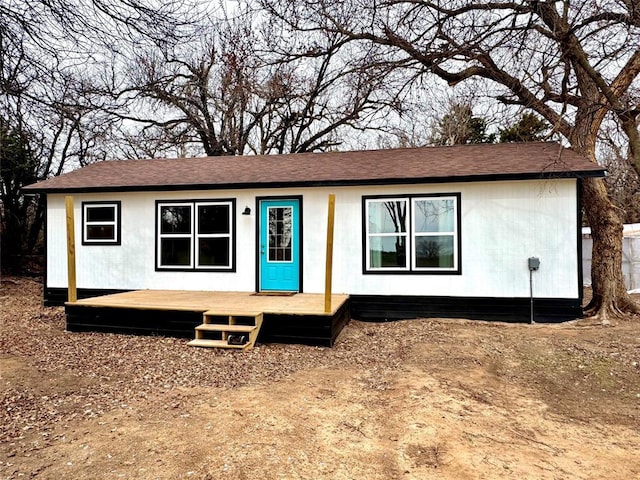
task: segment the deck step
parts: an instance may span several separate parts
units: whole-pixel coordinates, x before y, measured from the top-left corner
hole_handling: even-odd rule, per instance
[[[225,340],[199,339],[194,339],[187,343],[191,346],[213,348],[238,349],[243,349],[248,348],[249,344],[239,345],[231,345]]]
[[[227,332],[238,333],[249,333],[254,331],[257,327],[254,325],[226,324],[202,324],[194,328],[195,330],[200,331]]]
[[[263,312],[251,312],[233,313],[214,311],[210,311],[203,312],[203,323],[195,327],[195,339],[187,344],[193,346],[215,348],[226,348],[248,350],[254,347],[263,321]],[[237,342],[245,342],[238,345]]]

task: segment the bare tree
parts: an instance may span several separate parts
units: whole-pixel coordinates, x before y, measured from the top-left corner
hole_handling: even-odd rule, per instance
[[[40,236],[44,215],[44,200],[21,196],[22,186],[104,158],[108,155],[104,146],[119,120],[109,113],[111,97],[103,94],[106,82],[113,82],[116,77],[114,60],[121,50],[145,43],[165,45],[178,41],[191,18],[182,9],[186,2],[171,1],[160,4],[143,0],[125,2],[105,1],[75,2],[63,0],[0,2],[0,113],[2,180],[0,199],[3,267],[20,268],[19,257],[32,252]]]
[[[628,157],[616,143],[611,134],[618,136],[616,131],[611,132],[606,129],[600,134],[600,146],[599,146],[601,162],[607,169],[607,175],[605,182],[612,201],[618,210],[620,216],[625,223],[640,223],[640,176],[631,165]]]
[[[140,123],[145,131],[163,132],[160,137],[167,142],[185,142],[194,154],[219,155],[258,154],[320,151],[333,148],[344,141],[344,132],[370,128],[372,118],[378,116],[384,101],[379,94],[385,88],[384,75],[370,69],[365,70],[343,51],[348,40],[340,34],[319,32],[312,41],[296,44],[294,40],[287,41],[285,50],[271,30],[271,25],[260,24],[265,18],[250,10],[242,11],[213,20],[207,34],[189,42],[174,44],[171,48],[150,46],[136,55],[129,67],[128,87],[120,92],[120,98],[127,98],[127,112],[121,114],[122,118]]]
[[[93,160],[95,149],[111,126],[113,120],[99,110],[89,91],[85,80],[64,69],[45,68],[45,62],[30,60],[26,36],[12,35],[0,29],[0,90],[3,94],[0,101],[0,162],[2,169],[2,186],[0,198],[2,205],[2,244],[3,268],[20,269],[20,256],[32,254],[39,239],[44,217],[44,199],[23,198],[21,190],[23,186],[83,165]]]
[[[102,50],[117,51],[129,42],[134,42],[138,45],[148,43],[163,45],[177,41],[182,38],[196,26],[204,15],[197,2],[189,0],[171,0],[160,2],[149,0],[92,0],[81,2],[70,0],[16,0],[0,3],[0,28],[10,28],[23,33],[28,37],[34,46],[47,53],[47,57],[54,58],[71,53],[81,56],[99,58]]]
[[[244,150],[247,141],[245,121],[253,85],[253,77],[256,66],[251,63],[252,59],[238,44],[230,43],[223,37],[213,34],[201,40],[200,44],[192,43],[188,52],[184,45],[176,45],[169,49],[157,49],[153,47],[136,55],[129,69],[128,88],[119,93],[121,97],[128,96],[127,109],[131,112],[120,116],[144,125],[145,132],[153,129],[163,133],[165,141],[176,144],[183,143],[197,146],[195,151],[200,150],[210,156],[239,154]],[[238,41],[243,40],[238,31]]]
[[[433,129],[433,133],[431,139],[431,143],[438,145],[450,145],[476,143],[493,143],[495,140],[495,134],[487,134],[487,122],[485,118],[474,115],[470,103],[460,102],[453,101],[449,107],[449,111],[442,116],[437,122]]]
[[[362,59],[370,59],[375,48],[375,59],[404,70],[415,79],[428,72],[453,85],[475,79],[483,79],[489,82],[496,98],[505,104],[520,106],[535,112],[547,121],[578,152],[596,161],[597,135],[607,114],[621,127],[635,171],[640,171],[640,133],[638,129],[638,75],[640,71],[640,10],[633,0],[617,0],[605,3],[574,0],[548,1],[512,1],[482,2],[467,0],[438,1],[412,0],[361,1],[303,0],[276,1],[263,0],[270,12],[304,32],[327,31],[341,34],[362,46]],[[632,301],[624,286],[621,267],[622,253],[622,222],[608,196],[603,180],[586,178],[582,183],[585,211],[594,236],[593,299],[585,312],[605,322],[626,312],[640,312],[640,307]]]

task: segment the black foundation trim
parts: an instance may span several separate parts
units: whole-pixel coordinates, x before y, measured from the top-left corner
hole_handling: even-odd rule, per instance
[[[359,320],[370,321],[387,321],[416,318],[456,318],[511,322],[530,322],[530,298],[462,297],[387,296],[371,295],[350,295],[351,318]],[[551,323],[567,321],[582,317],[581,299],[551,298],[534,298],[534,318],[536,322]]]

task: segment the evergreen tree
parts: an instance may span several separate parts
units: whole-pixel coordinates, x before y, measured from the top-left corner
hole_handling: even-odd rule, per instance
[[[505,129],[500,129],[500,142],[503,143],[516,142],[539,141],[544,139],[546,133],[549,129],[549,125],[543,120],[532,113],[524,113],[516,123]]]
[[[472,107],[467,103],[452,102],[449,111],[437,122],[430,142],[436,145],[449,145],[491,143],[495,142],[495,134],[487,134],[487,121],[482,117],[478,117],[473,115]]]
[[[21,257],[25,252],[28,218],[28,213],[32,202],[31,197],[25,197],[21,195],[21,187],[36,182],[38,164],[30,150],[27,136],[23,132],[9,126],[5,120],[0,120],[0,230],[1,258],[3,270],[10,271],[16,271],[21,262]]]

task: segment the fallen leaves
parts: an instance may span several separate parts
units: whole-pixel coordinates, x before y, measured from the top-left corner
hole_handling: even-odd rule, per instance
[[[191,348],[184,339],[92,333],[66,333],[63,308],[44,308],[41,303],[41,285],[36,279],[14,278],[1,280],[0,288],[0,440],[15,448],[37,449],[68,434],[67,427],[77,420],[104,417],[107,412],[144,418],[158,408],[179,418],[193,401],[190,391],[200,389],[228,389],[272,383],[301,371],[320,368],[362,370],[358,388],[368,392],[372,403],[384,392],[393,391],[409,360],[430,372],[444,386],[489,407],[501,401],[492,384],[517,385],[535,392],[558,413],[582,419],[608,414],[609,419],[637,425],[640,413],[636,407],[640,383],[637,375],[640,352],[639,336],[630,323],[625,326],[632,335],[621,335],[618,327],[601,330],[500,324],[459,320],[428,320],[380,323],[351,322],[333,349],[298,345],[258,344],[252,351],[242,352]],[[418,462],[440,464],[439,453],[428,445],[416,452]],[[464,382],[467,377],[481,370],[490,387],[479,389]],[[321,391],[324,399],[339,395],[337,387]],[[358,423],[345,423],[343,427],[365,434]],[[157,401],[146,411],[131,406]],[[600,412],[605,401],[607,412]]]

